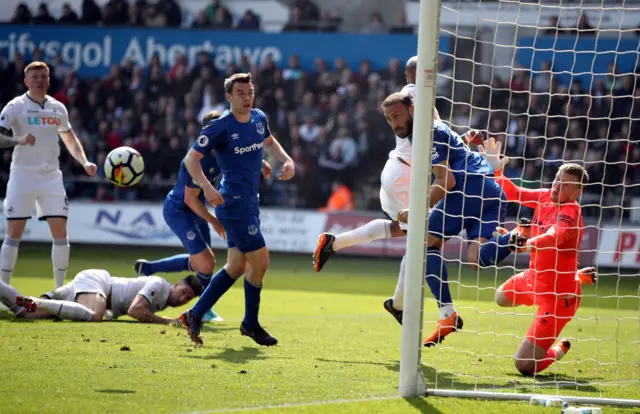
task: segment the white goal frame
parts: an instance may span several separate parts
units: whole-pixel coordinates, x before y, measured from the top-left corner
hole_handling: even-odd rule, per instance
[[[431,155],[433,144],[433,110],[435,106],[436,91],[435,87],[440,26],[441,0],[420,0],[418,36],[418,58],[416,84],[415,111],[413,137],[413,160],[410,179],[409,226],[406,253],[407,260],[404,293],[404,310],[403,314],[399,393],[401,397],[406,398],[432,395],[444,397],[473,398],[504,400],[529,401],[533,397],[562,398],[566,403],[582,404],[611,405],[625,407],[640,407],[640,400],[588,397],[561,395],[546,395],[508,392],[493,392],[430,388],[421,370],[422,331],[424,307],[426,238],[427,230],[428,195],[431,182]]]

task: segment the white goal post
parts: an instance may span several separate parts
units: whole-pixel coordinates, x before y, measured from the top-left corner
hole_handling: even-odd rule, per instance
[[[407,16],[419,16],[416,90],[407,246],[399,389],[400,397],[434,396],[528,401],[533,396],[559,397],[567,403],[640,407],[640,35],[640,0],[569,0],[547,1],[483,0],[473,1],[422,0],[408,4]],[[509,277],[528,268],[529,255],[512,255],[495,267],[473,270],[467,260],[464,231],[444,252],[455,309],[465,318],[465,327],[435,347],[423,348],[423,327],[429,334],[438,319],[437,305],[425,287],[428,198],[430,184],[434,108],[442,104],[448,110],[439,112],[444,121],[460,134],[473,127],[501,141],[512,162],[506,175],[527,188],[549,188],[559,166],[565,161],[582,164],[591,176],[580,198],[585,223],[579,267],[597,266],[599,279],[594,286],[584,286],[578,311],[559,336],[571,341],[570,352],[541,373],[526,378],[513,367],[514,354],[534,319],[535,307],[500,308],[492,302],[496,289]],[[532,218],[532,210],[510,204],[505,222],[513,226],[520,217]]]

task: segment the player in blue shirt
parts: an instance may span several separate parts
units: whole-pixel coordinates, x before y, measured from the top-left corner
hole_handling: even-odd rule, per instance
[[[201,183],[205,198],[215,207],[216,215],[226,231],[228,250],[227,263],[213,278],[196,304],[189,310],[180,315],[180,320],[194,342],[202,344],[200,333],[203,316],[235,282],[244,273],[245,315],[240,327],[241,334],[250,337],[259,344],[268,346],[277,344],[277,340],[260,326],[258,316],[262,283],[269,264],[269,254],[260,229],[258,190],[264,147],[283,165],[280,180],[289,180],[295,175],[294,163],[270,132],[265,114],[260,109],[253,109],[254,90],[250,74],[239,73],[225,80],[224,87],[231,109],[204,128],[185,159],[185,165],[190,175],[196,182]],[[211,157],[211,151],[215,151],[215,156],[222,171],[222,179],[219,193],[207,180],[200,161],[206,157]]]
[[[490,164],[479,154],[470,150],[461,137],[453,131],[434,114],[433,150],[431,155],[433,176],[429,197],[429,214],[426,267],[427,273],[426,279],[432,293],[437,300],[440,312],[440,319],[433,333],[423,341],[425,346],[431,346],[441,342],[448,334],[462,328],[464,322],[454,309],[448,284],[448,273],[441,254],[441,245],[450,238],[457,236],[464,228],[468,242],[468,262],[482,266],[494,265],[508,256],[511,251],[509,243],[510,233],[499,237],[493,236],[506,213],[506,198],[501,188],[492,177],[494,172]],[[412,140],[413,124],[413,104],[410,97],[403,93],[394,93],[385,99],[382,105],[386,119],[398,137]],[[408,222],[408,209],[398,213],[398,221]],[[401,310],[397,310],[396,319],[401,320]]]
[[[166,198],[163,207],[163,214],[165,221],[169,227],[180,240],[188,253],[168,257],[155,261],[139,260],[135,263],[134,268],[139,277],[159,273],[190,271],[197,271],[197,276],[205,288],[208,284],[216,264],[214,253],[210,247],[211,243],[209,223],[222,238],[226,237],[224,229],[220,222],[207,208],[204,195],[201,189],[190,176],[182,160],[175,186]],[[201,166],[208,182],[213,183],[221,172],[214,157],[202,157]],[[204,316],[204,321],[220,321],[224,320],[211,308]],[[219,118],[221,114],[215,110],[204,116],[203,125],[207,125],[214,120]],[[268,176],[271,172],[271,167],[263,161],[263,173]]]

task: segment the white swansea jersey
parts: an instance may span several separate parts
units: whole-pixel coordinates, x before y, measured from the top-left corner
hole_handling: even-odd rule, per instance
[[[11,170],[19,170],[39,172],[49,172],[59,170],[59,160],[60,150],[58,140],[58,133],[71,130],[67,110],[62,103],[47,95],[42,105],[31,99],[27,92],[9,102],[0,113],[0,126],[13,132],[13,137],[21,137],[28,133],[36,137],[35,145],[15,145],[11,165]]]
[[[389,157],[397,157],[401,158],[408,163],[411,164],[412,150],[411,142],[407,139],[400,138],[396,136],[396,148],[389,153]],[[411,97],[412,101],[415,99],[416,88],[415,84],[407,84],[402,88],[401,92],[407,93]]]
[[[137,295],[141,295],[147,299],[150,304],[150,308],[153,313],[160,311],[166,308],[170,292],[172,286],[169,282],[162,278],[157,276],[142,276],[144,277],[131,278],[111,277],[111,308],[114,318],[127,314],[129,308]]]

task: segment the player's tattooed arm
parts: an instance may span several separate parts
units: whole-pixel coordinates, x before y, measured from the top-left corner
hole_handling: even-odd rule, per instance
[[[35,144],[36,138],[32,134],[27,134],[21,138],[15,137],[12,134],[12,132],[3,127],[0,127],[0,148],[9,148],[15,145],[31,145]]]
[[[430,188],[429,201],[429,207],[431,208],[441,200],[445,195],[449,191],[456,185],[456,180],[449,166],[448,161],[443,161],[432,166],[435,179]]]

